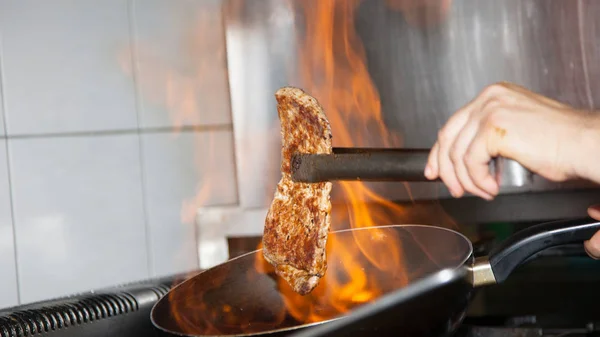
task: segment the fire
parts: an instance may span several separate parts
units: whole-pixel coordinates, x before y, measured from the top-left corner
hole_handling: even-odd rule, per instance
[[[352,229],[371,228],[367,231],[357,230],[347,235],[331,235],[327,246],[328,272],[315,290],[307,296],[298,295],[281,279],[277,279],[277,286],[281,294],[281,308],[269,322],[256,321],[253,312],[240,313],[233,303],[216,304],[201,300],[204,296],[217,289],[227,275],[221,274],[211,282],[209,289],[178,299],[187,303],[171,313],[180,326],[191,332],[197,332],[201,325],[206,333],[224,333],[211,323],[219,319],[232,328],[253,324],[247,331],[261,327],[279,327],[291,317],[298,323],[313,323],[337,317],[392,290],[405,286],[414,276],[404,267],[406,262],[405,251],[399,234],[378,226],[400,223],[407,218],[407,209],[378,195],[369,184],[358,182],[339,182],[334,185],[334,193],[341,193],[347,201],[346,206],[335,205],[332,214],[333,230],[342,229],[347,223]],[[361,0],[290,0],[303,11],[305,31],[299,37],[300,52],[298,65],[301,87],[320,102],[331,124],[334,147],[402,147],[401,136],[390,132],[384,124],[379,94],[367,68],[365,52],[354,26],[354,17]],[[197,60],[196,68],[177,71],[147,54],[140,45],[137,49],[137,57],[152,70],[153,77],[148,81],[140,80],[153,103],[166,106],[177,131],[190,121],[197,122],[197,116],[206,117],[213,108],[209,99],[200,104],[197,92],[210,92],[217,88],[212,82],[214,72],[222,61],[224,50],[222,41],[214,45],[207,45],[202,32],[221,26],[213,21],[220,17],[220,13],[206,11],[201,14],[200,23],[190,44],[195,49],[212,51]],[[219,192],[220,170],[215,165],[219,149],[212,138],[209,142],[196,139],[196,148],[209,148],[209,157],[196,157],[196,164],[202,167],[203,175],[195,196],[183,201],[181,214],[183,223],[192,223],[197,208],[205,204],[209,195]],[[388,7],[404,12],[407,22],[421,27],[426,24],[439,23],[449,8],[450,0],[387,0]],[[254,279],[274,274],[272,266],[265,262],[261,254],[256,254],[252,266],[245,277],[249,285]],[[232,1],[230,5],[235,6],[241,2]]]
[[[140,89],[143,99],[140,104],[146,109],[151,110],[157,108],[165,110],[175,138],[182,137],[187,134],[192,135],[194,164],[198,175],[199,181],[195,189],[195,195],[183,200],[180,213],[182,223],[192,226],[198,207],[206,206],[210,198],[221,193],[226,193],[219,185],[229,181],[218,165],[220,152],[223,146],[217,140],[219,130],[224,128],[213,117],[216,111],[224,109],[223,102],[229,102],[229,93],[227,89],[227,79],[223,75],[226,70],[225,44],[220,33],[215,29],[222,29],[221,6],[214,3],[208,3],[196,14],[194,29],[180,41],[182,47],[176,51],[178,62],[173,62],[166,53],[152,45],[154,41],[138,41],[135,46],[126,48],[119,54],[119,62],[123,71],[135,79]],[[213,132],[185,132],[198,130],[198,125],[213,125]],[[137,68],[131,69],[131,55],[135,55]]]
[[[230,177],[220,167],[223,145],[218,135],[224,130],[230,132],[230,127],[219,125],[221,122],[213,117],[218,110],[224,110],[223,102],[229,102],[229,93],[227,89],[226,66],[225,46],[222,37],[215,29],[222,29],[221,5],[216,2],[208,2],[196,15],[194,22],[196,26],[181,41],[182,48],[176,51],[176,62],[170,59],[169,51],[165,52],[153,45],[154,41],[136,41],[135,45],[128,46],[122,49],[118,56],[118,61],[124,73],[135,79],[143,99],[140,103],[143,109],[153,110],[157,108],[165,111],[164,119],[168,120],[172,126],[172,138],[188,138],[182,141],[191,143],[193,162],[198,181],[194,187],[194,192],[182,200],[180,212],[180,220],[189,238],[182,245],[173,263],[190,259],[189,252],[196,251],[195,228],[195,219],[198,208],[209,205],[212,200],[220,200],[222,193],[229,194],[231,189],[223,186],[232,183]],[[172,316],[184,326],[188,324],[182,312],[173,309]],[[189,132],[199,130],[199,125],[212,125],[211,132]],[[132,54],[136,59],[136,67],[132,67]],[[202,310],[201,305],[191,310]],[[229,310],[224,306],[223,311]]]
[[[329,0],[325,1],[298,1],[304,15],[306,31],[300,38],[301,52],[299,65],[302,88],[317,99],[322,105],[331,124],[334,147],[401,147],[402,141],[400,136],[389,131],[384,124],[379,95],[367,69],[365,52],[354,26],[354,17],[361,0]],[[348,222],[353,229],[369,227],[370,235],[354,234],[352,243],[340,242],[342,237],[335,235],[330,237],[328,260],[341,259],[344,263],[329,263],[327,275],[309,297],[303,297],[296,294],[281,279],[279,285],[284,297],[288,311],[299,321],[307,323],[318,322],[330,318],[332,312],[344,313],[362,303],[369,302],[392,289],[375,276],[373,265],[380,272],[391,273],[404,270],[404,262],[402,241],[396,234],[373,227],[401,223],[406,217],[406,209],[382,197],[372,190],[368,184],[361,182],[339,182],[334,185],[334,191],[339,190],[348,202],[346,212],[332,212],[332,221],[334,229]],[[415,24],[424,23],[420,12],[444,14],[450,1],[387,0],[390,8],[403,11],[408,22]],[[395,289],[405,286],[409,280],[408,273],[399,272],[394,283]],[[424,17],[426,23],[432,23],[437,16]],[[366,269],[365,262],[360,260],[365,257],[371,267]],[[440,10],[432,11],[433,6]]]
[[[401,138],[387,130],[383,122],[380,99],[366,66],[364,50],[354,29],[354,13],[360,1],[352,0],[333,0],[329,1],[302,1],[300,5],[304,13],[306,32],[300,39],[302,53],[299,57],[302,88],[317,99],[323,107],[331,124],[334,147],[357,147],[374,146],[393,147],[401,145]],[[356,262],[358,258],[365,257],[379,269],[389,271],[402,268],[402,247],[399,239],[372,240],[364,235],[355,235],[356,245],[342,244],[337,236],[330,237],[329,247],[336,247],[335,254],[343,260],[343,264],[329,265],[326,276],[310,296],[310,300],[295,293],[280,280],[280,288],[284,295],[288,311],[298,320],[307,323],[318,322],[331,317],[323,307],[332,307],[337,312],[345,312],[359,303],[366,303],[381,295],[382,287],[372,275],[367,274],[361,264]],[[346,217],[352,228],[368,227],[389,224],[403,215],[404,209],[374,193],[365,183],[343,182],[334,185],[334,189],[341,189],[348,203],[347,214],[332,212],[332,221],[334,228],[343,223]],[[392,215],[371,212],[369,204],[374,203],[385,206]],[[404,276],[397,286],[402,286],[408,282]],[[381,235],[373,229],[373,236]],[[328,253],[328,259],[334,258]]]

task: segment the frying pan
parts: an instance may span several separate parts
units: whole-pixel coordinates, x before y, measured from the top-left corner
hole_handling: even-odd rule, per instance
[[[156,303],[151,314],[153,325],[165,333],[175,336],[233,336],[278,335],[317,336],[334,335],[343,336],[400,334],[404,336],[421,336],[444,335],[453,331],[463,318],[475,288],[503,282],[514,269],[544,249],[565,244],[582,243],[591,237],[600,227],[600,223],[590,218],[548,222],[529,227],[513,234],[485,257],[474,258],[472,244],[462,233],[442,227],[422,225],[396,225],[349,229],[329,233],[327,251],[328,270],[318,285],[309,295],[302,296],[293,292],[287,283],[277,276],[270,265],[264,260],[260,249],[233,259],[200,273],[178,285]]]

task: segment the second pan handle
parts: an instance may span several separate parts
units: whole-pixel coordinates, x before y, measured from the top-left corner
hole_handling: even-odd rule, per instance
[[[509,276],[512,271],[528,259],[535,254],[548,248],[567,244],[578,243],[583,244],[584,240],[589,240],[600,228],[600,222],[588,217],[578,219],[573,219],[554,221],[544,223],[532,226],[517,232],[511,236],[490,252],[489,259],[490,266],[495,278],[496,283],[502,282]]]

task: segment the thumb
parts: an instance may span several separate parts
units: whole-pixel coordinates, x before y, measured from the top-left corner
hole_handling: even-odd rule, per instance
[[[588,215],[596,220],[599,220],[600,222],[600,205],[595,205],[588,208]]]
[[[600,259],[600,230],[592,236],[592,238],[584,242],[584,247],[586,251],[589,256],[595,259]],[[596,205],[588,208],[588,215],[592,218],[600,221],[600,205]]]

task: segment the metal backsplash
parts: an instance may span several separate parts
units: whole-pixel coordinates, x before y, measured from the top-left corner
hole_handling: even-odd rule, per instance
[[[453,113],[470,100],[484,87],[498,81],[511,81],[580,108],[594,109],[600,102],[600,3],[592,0],[538,0],[526,1],[470,0],[452,1],[444,20],[436,26],[425,28],[421,25],[409,24],[402,12],[391,10],[383,0],[364,0],[356,13],[355,26],[365,48],[368,69],[379,93],[385,122],[388,128],[402,134],[403,146],[423,148],[433,146],[438,130]],[[226,38],[238,171],[240,202],[243,207],[263,207],[269,204],[279,176],[280,141],[279,126],[273,93],[281,86],[298,85],[297,36],[302,30],[302,13],[287,0],[235,1],[231,0],[224,7]],[[387,198],[397,200],[442,198],[450,195],[440,183],[410,183],[411,196],[403,184],[374,185],[376,190]],[[585,184],[552,184],[536,177],[532,184],[501,192],[514,193],[584,187]],[[440,10],[435,7],[423,7],[427,19],[427,11]]]

